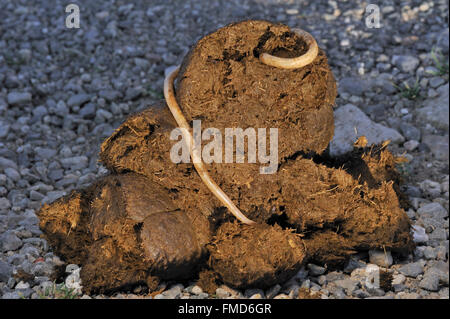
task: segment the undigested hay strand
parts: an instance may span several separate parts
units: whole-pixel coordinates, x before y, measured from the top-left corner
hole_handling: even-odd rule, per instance
[[[193,139],[190,131],[190,127],[185,118],[176,100],[174,90],[173,82],[179,71],[179,66],[168,72],[164,82],[164,96],[167,104],[170,110],[182,132],[183,138],[188,144],[189,151],[193,161],[194,166],[202,180],[208,188],[228,209],[237,219],[246,224],[254,224],[255,222],[249,219],[238,209],[227,195],[223,191],[212,179],[203,164],[200,152],[193,144]]]
[[[274,56],[267,53],[262,53],[259,58],[261,62],[267,65],[279,68],[286,69],[295,69],[303,67],[313,62],[313,60],[317,57],[318,53],[318,46],[316,41],[312,35],[305,31],[296,27],[291,30],[295,33],[305,41],[308,47],[308,51],[304,54],[300,56],[293,58],[283,58]]]

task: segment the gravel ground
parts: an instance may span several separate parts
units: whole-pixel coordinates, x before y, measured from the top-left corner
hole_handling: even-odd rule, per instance
[[[184,0],[125,1],[80,1],[81,29],[68,29],[64,26],[66,2],[38,0],[0,1],[0,298],[82,297],[107,298],[103,296],[86,296],[81,294],[78,265],[68,265],[65,283],[54,285],[50,278],[61,261],[41,238],[35,211],[45,202],[50,202],[74,189],[88,184],[106,171],[97,161],[98,146],[129,113],[142,109],[161,97],[165,67],[179,63],[191,44],[205,34],[233,21],[249,18],[266,19],[309,30],[326,51],[339,86],[336,114],[337,130],[333,148],[336,154],[354,140],[345,130],[344,122],[351,113],[360,133],[369,132],[369,142],[391,137],[393,152],[406,155],[410,162],[400,167],[406,179],[405,191],[411,196],[413,208],[407,212],[414,224],[414,238],[418,245],[414,253],[406,258],[387,252],[373,251],[357,254],[342,271],[330,271],[318,265],[308,265],[286,284],[273,287],[267,291],[257,290],[236,291],[225,286],[218,288],[215,295],[208,295],[195,285],[168,283],[161,286],[161,293],[150,296],[140,286],[131,293],[115,294],[112,298],[297,298],[299,290],[316,293],[320,298],[449,298],[448,251],[449,168],[448,71],[439,62],[442,56],[431,54],[438,48],[448,64],[448,1],[380,1],[381,28],[368,28],[365,23],[365,1],[218,0],[202,1]],[[377,265],[394,276],[391,290],[371,287],[366,274]]]

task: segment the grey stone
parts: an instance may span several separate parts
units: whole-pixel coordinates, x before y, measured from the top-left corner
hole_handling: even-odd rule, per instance
[[[112,101],[116,100],[121,95],[120,92],[119,92],[115,90],[100,90],[99,92],[99,96],[105,99],[105,100]]]
[[[32,95],[28,92],[10,92],[7,96],[8,105],[9,103],[11,106],[22,105],[29,103],[32,101]]]
[[[6,196],[8,192],[6,188],[2,186],[0,186],[0,199],[1,199],[5,198],[3,197]],[[3,209],[5,208],[2,208],[1,203],[0,205],[0,209]],[[6,179],[5,177],[5,181],[6,183]],[[1,175],[4,176],[6,175]],[[1,180],[0,183],[1,185]]]
[[[18,290],[26,289],[30,288],[30,284],[28,283],[26,283],[22,281],[21,281],[16,285],[15,289]]]
[[[424,257],[423,252],[424,248],[423,246],[419,246],[415,248],[413,254],[416,258],[423,259]]]
[[[426,272],[422,280],[421,280],[419,284],[419,287],[430,291],[438,291],[439,289],[439,278],[437,274],[435,273],[430,273]]]
[[[246,289],[244,293],[244,296],[248,298],[250,298],[255,295],[259,295],[258,294],[262,297],[260,298],[264,298],[264,291],[260,289]]]
[[[326,268],[313,264],[308,264],[307,267],[311,276],[319,276],[324,274],[326,270]]]
[[[384,95],[391,95],[397,92],[397,89],[393,86],[392,81],[392,75],[388,73],[383,73],[378,76],[374,78],[369,81],[370,90]]]
[[[7,287],[11,289],[15,287],[14,286],[16,283],[16,281],[14,277],[12,277],[8,279],[7,283]]]
[[[308,270],[305,269],[305,267],[301,267],[301,268],[295,276],[295,278],[299,280],[303,280],[307,278],[308,276],[308,272],[309,274]]]
[[[434,202],[431,203],[427,204],[420,207],[417,211],[418,214],[422,217],[440,218],[444,218],[448,217],[448,212],[440,203]],[[440,189],[440,185],[438,182],[437,184]]]
[[[395,292],[397,293],[403,291],[408,288],[405,284],[393,284],[392,287],[394,291]]]
[[[133,88],[135,87],[131,87],[126,90],[125,100],[128,101],[134,100],[141,96],[145,91],[143,88],[139,87]]]
[[[437,135],[427,134],[422,138],[422,142],[429,147],[430,150],[434,157],[439,160],[444,161],[448,161],[449,159],[449,136],[447,135]]]
[[[0,210],[6,210],[10,208],[11,207],[11,203],[10,202],[7,198],[3,197],[1,197],[0,200]]]
[[[95,117],[96,113],[96,108],[94,104],[95,103],[87,103],[80,109],[79,114],[81,116],[85,119],[92,119]]]
[[[366,263],[365,263],[357,258],[356,258],[353,256],[351,256],[346,265],[344,268],[344,272],[350,274],[348,273],[352,273],[355,269],[365,268],[366,267]]]
[[[50,277],[53,273],[54,269],[52,264],[45,262],[40,262],[32,265],[30,272],[32,274],[35,276],[41,276]]]
[[[7,282],[10,277],[11,277],[13,270],[12,266],[5,262],[0,260],[0,282]]]
[[[366,287],[367,292],[372,296],[377,297],[381,297],[385,295],[385,291],[384,290],[380,288],[370,287]],[[372,298],[370,297],[369,297],[367,298]]]
[[[209,294],[204,292],[199,294],[196,296],[198,299],[205,299],[209,297]]]
[[[395,143],[400,143],[404,141],[403,136],[397,131],[372,121],[360,110],[355,105],[347,104],[335,110],[335,128],[334,137],[330,145],[330,154],[333,156],[341,155],[352,150],[354,142],[361,136],[366,136],[369,145],[373,144],[380,143],[386,140],[390,140]]]
[[[347,296],[343,288],[339,287],[336,287],[331,289],[331,293],[336,297],[334,298],[341,299],[346,299]]]
[[[85,73],[81,75],[81,79],[83,82],[87,82],[87,83],[91,82],[92,79],[90,74],[89,73]]]
[[[425,193],[430,195],[433,197],[437,197],[439,196],[441,192],[441,188],[440,183],[427,179],[419,183],[419,186],[421,190]],[[428,215],[429,218],[432,215]],[[421,208],[423,206],[422,204]]]
[[[427,246],[423,251],[423,255],[426,259],[430,260],[431,259],[436,259],[437,255],[435,249],[433,247]]]
[[[423,104],[425,106],[422,108],[417,110],[417,115],[419,119],[427,123],[431,123],[433,125],[437,128],[442,129],[448,131],[449,129],[449,84],[442,86],[437,89],[439,96],[435,98],[426,100]]]
[[[420,63],[419,59],[413,56],[403,55],[394,55],[392,58],[392,64],[393,64],[404,73],[412,73],[416,70]]]
[[[449,299],[449,289],[448,287],[444,287],[440,289],[439,294],[440,298],[443,299]]]
[[[345,276],[343,273],[336,271],[332,271],[334,272],[330,272],[326,275],[327,279],[328,282],[332,282],[338,280],[342,280],[346,278],[346,274]]]
[[[443,193],[448,192],[449,192],[449,175],[447,175],[444,179],[441,184],[441,190]]]
[[[418,262],[413,262],[415,263],[411,263],[404,265],[398,269],[399,272],[406,276],[415,278],[419,275],[423,273],[424,270],[423,267],[422,263]]]
[[[111,112],[116,115],[121,114],[122,111],[119,105],[115,103],[111,103],[110,108]]]
[[[24,244],[25,243],[28,243],[40,248],[45,252],[48,250],[48,244],[46,240],[42,238],[39,238],[40,233],[38,236],[30,238],[27,238],[23,239]],[[42,276],[48,276],[46,275],[39,275]]]
[[[447,286],[449,285],[449,272],[448,263],[441,262],[441,265],[433,266],[428,269],[426,273],[426,275],[431,275],[436,276],[439,278],[439,282],[444,285]]]
[[[442,228],[437,228],[432,231],[432,232],[429,236],[430,240],[441,241],[443,241],[447,239],[448,238],[446,230]]]
[[[379,120],[385,117],[386,107],[384,104],[375,104],[365,105],[365,104],[361,106],[362,110],[371,118],[375,120]]]
[[[428,270],[435,269],[432,271],[436,270],[437,271],[441,271],[447,274],[448,277],[449,269],[449,265],[448,261],[433,261],[428,263],[430,267]],[[448,240],[446,243],[447,249],[448,247]],[[448,278],[447,281],[448,283]]]
[[[342,78],[338,83],[338,90],[344,92],[348,93],[352,95],[361,96],[363,93],[365,89],[364,82],[362,79],[350,77],[345,77],[347,78]]]
[[[365,291],[361,289],[356,289],[358,290],[353,291],[352,295],[357,298],[364,299],[370,297],[370,294]]]
[[[20,175],[16,169],[9,167],[4,170],[5,175],[15,182],[18,182],[20,179]]]
[[[7,180],[6,175],[2,174],[0,174],[0,185],[4,186],[5,185],[7,184]],[[2,193],[2,195],[6,194],[6,192],[4,193]]]
[[[93,132],[94,135],[102,136],[103,137],[107,137],[111,135],[114,131],[114,128],[110,125],[106,123],[104,123],[96,126]]]
[[[31,58],[31,50],[27,49],[20,49],[18,52],[20,59],[27,63],[30,62]]]
[[[61,197],[65,195],[67,193],[64,191],[51,191],[49,192],[48,192],[42,201],[42,203],[50,203]]]
[[[2,299],[21,299],[20,295],[16,292],[8,292],[4,294],[3,293]]]
[[[414,140],[410,140],[404,143],[404,147],[407,151],[411,152],[415,150],[419,145],[420,143],[418,141]]]
[[[79,178],[77,175],[71,174],[67,174],[60,180],[56,183],[55,184],[56,187],[66,187],[73,184],[76,184]]]
[[[443,245],[440,246],[436,248],[435,247],[436,257],[439,260],[446,260],[448,257],[448,249]]]
[[[13,168],[17,170],[18,168],[17,164],[13,161],[7,158],[1,157],[0,158],[0,168],[4,168],[2,169],[9,168]]]
[[[406,280],[406,277],[402,274],[395,274],[397,275],[393,275],[392,285],[395,291],[400,291],[404,290],[405,285],[404,284]]]
[[[348,295],[352,295],[352,294],[359,286],[360,285],[358,281],[353,280],[349,278],[346,279],[338,280],[334,282],[335,285],[344,289]]]
[[[196,285],[192,287],[191,292],[194,294],[198,295],[202,293],[203,293],[203,292],[202,288]]]
[[[407,216],[412,220],[415,220],[416,218],[416,214],[414,210],[412,209],[408,209],[408,211],[406,211]],[[405,193],[406,195],[406,192]]]
[[[230,296],[231,295],[228,291],[224,289],[219,287],[219,288],[216,289],[216,296],[219,298],[226,298]]]
[[[416,127],[408,123],[404,122],[402,122],[399,127],[401,132],[406,139],[411,140],[415,140],[420,141],[421,139],[421,131]]]
[[[317,283],[322,286],[326,284],[327,282],[327,277],[324,275],[322,275],[318,277]]]
[[[35,150],[36,154],[41,158],[46,159],[52,159],[57,153],[57,151],[53,149],[40,147],[36,147]]]
[[[76,106],[80,106],[86,103],[91,100],[91,96],[89,94],[81,93],[79,94],[73,95],[68,99],[67,104],[70,108],[72,108]]]
[[[63,100],[59,100],[56,106],[56,111],[58,115],[63,117],[69,113],[69,110],[66,104]]]
[[[103,109],[98,109],[96,112],[96,116],[101,122],[110,120],[113,116],[112,113]]]
[[[428,241],[429,239],[429,238],[425,231],[425,228],[422,227],[417,225],[413,225],[412,227],[413,237],[413,241],[417,243],[424,243]]]
[[[7,136],[9,132],[11,126],[5,121],[1,119],[0,120],[0,138],[3,138]]]
[[[33,112],[33,117],[32,121],[34,122],[42,120],[43,117],[48,114],[48,109],[41,105],[33,109],[32,114]]]
[[[23,255],[19,253],[12,254],[14,255],[9,256],[7,260],[9,264],[16,266],[22,264],[26,257],[26,256]]]
[[[376,67],[380,72],[386,72],[390,70],[391,69],[391,65],[388,63],[378,63],[377,62]]]
[[[0,243],[1,251],[5,252],[8,251],[14,251],[18,249],[22,246],[22,240],[15,235],[15,234],[10,231],[6,232],[0,236]]]
[[[33,256],[31,257],[36,258],[40,255],[39,251],[36,247],[25,244],[20,251],[20,253],[29,256]]]
[[[441,77],[434,77],[429,80],[429,85],[434,88],[438,88],[440,86],[445,83],[445,80]]]
[[[178,299],[180,298],[182,294],[183,286],[181,285],[176,285],[170,288],[170,289],[163,292],[163,295],[169,299]]]
[[[61,149],[60,151],[60,155],[65,158],[70,157],[73,155],[72,151],[68,146],[64,145]]]
[[[72,157],[61,159],[60,161],[62,166],[67,169],[78,170],[85,168],[88,166],[88,158],[85,156],[74,156],[76,157]]]
[[[448,27],[442,31],[438,36],[436,45],[441,49],[443,53],[448,54],[449,52],[449,31]]]

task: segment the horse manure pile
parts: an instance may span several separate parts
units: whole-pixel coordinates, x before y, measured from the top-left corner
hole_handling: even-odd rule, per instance
[[[85,293],[110,293],[146,283],[151,292],[157,289],[159,282],[195,280],[207,291],[214,291],[215,287],[223,283],[236,288],[266,288],[288,280],[307,262],[325,264],[329,267],[341,267],[352,254],[367,249],[389,249],[403,254],[413,249],[409,219],[402,208],[407,201],[399,191],[400,177],[394,166],[399,160],[386,149],[387,144],[366,146],[363,139],[359,140],[352,152],[338,158],[330,158],[325,151],[333,135],[333,107],[336,94],[336,84],[325,55],[311,36],[300,30],[292,30],[286,26],[265,21],[245,21],[224,27],[204,37],[194,45],[179,68],[166,78],[165,99],[128,118],[101,146],[100,159],[111,173],[87,188],[73,191],[68,195],[42,207],[39,213],[41,229],[56,253],[67,262],[82,265],[81,278]],[[272,174],[260,174],[261,163],[173,162],[169,154],[175,142],[170,135],[176,127],[189,126],[183,136],[192,139],[191,130],[194,120],[201,120],[202,126],[215,128],[223,133],[226,128],[278,128],[277,170]],[[195,148],[186,141],[191,157],[196,158]],[[233,149],[233,157],[239,153]]]

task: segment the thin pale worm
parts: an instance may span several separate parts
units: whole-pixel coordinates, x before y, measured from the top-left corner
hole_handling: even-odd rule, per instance
[[[291,30],[295,33],[305,41],[308,47],[308,51],[304,54],[300,56],[293,58],[283,58],[274,56],[267,53],[262,53],[259,58],[261,62],[267,65],[279,68],[288,69],[295,69],[303,67],[313,62],[313,60],[317,57],[318,53],[318,46],[316,41],[312,35],[305,31],[301,29],[296,28]]]
[[[228,209],[237,219],[246,224],[254,224],[255,222],[249,219],[238,209],[227,195],[223,191],[212,179],[203,164],[201,157],[200,150],[193,146],[193,139],[190,131],[190,127],[185,118],[176,100],[174,91],[173,82],[179,71],[179,67],[177,67],[167,73],[164,83],[164,94],[166,102],[170,110],[182,132],[183,138],[188,144],[190,154],[192,158],[194,166],[202,180],[208,188]]]

